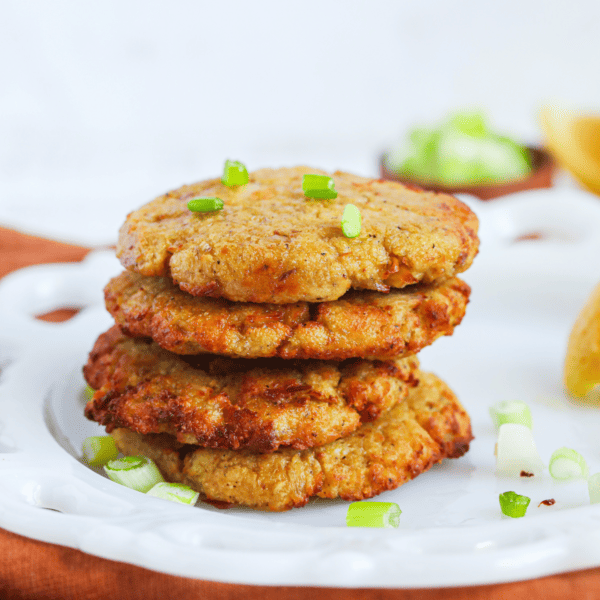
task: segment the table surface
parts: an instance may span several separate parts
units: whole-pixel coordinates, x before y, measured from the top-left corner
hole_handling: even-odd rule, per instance
[[[61,599],[71,597],[95,599],[122,598],[126,599],[175,597],[181,600],[190,598],[219,599],[315,599],[326,597],[330,600],[344,599],[377,600],[399,599],[414,600],[470,599],[505,600],[509,598],[526,598],[533,600],[555,598],[586,600],[593,597],[600,584],[600,568],[556,575],[535,580],[507,584],[461,588],[405,590],[358,590],[292,587],[279,588],[226,584],[188,579],[154,572],[138,567],[94,557],[76,550],[29,539],[0,529],[0,551],[4,559],[0,566],[0,598],[36,598]],[[0,278],[13,270],[34,264],[82,260],[88,249],[38,238],[0,227]],[[46,315],[44,319],[58,321],[72,316],[72,311],[58,310]]]

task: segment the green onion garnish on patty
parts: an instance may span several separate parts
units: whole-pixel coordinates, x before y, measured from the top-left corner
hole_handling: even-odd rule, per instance
[[[224,168],[224,172],[221,180],[223,184],[230,187],[248,184],[249,179],[248,173],[244,164],[238,161],[234,161],[226,160]]]
[[[494,423],[497,428],[506,423],[515,423],[524,425],[531,429],[532,427],[532,418],[528,405],[520,401],[505,401],[496,404],[490,408],[490,414]]]
[[[355,206],[351,204],[347,204],[345,207],[341,223],[342,232],[346,238],[355,238],[361,233],[361,215],[359,209]]]
[[[223,202],[220,198],[214,197],[199,197],[193,199],[188,202],[187,206],[190,211],[195,212],[210,212],[224,209],[223,208]]]
[[[513,491],[508,491],[499,495],[500,506],[503,514],[513,518],[519,518],[525,516],[528,506],[530,502],[530,498],[517,494]]]
[[[129,488],[145,493],[152,489],[157,483],[165,481],[162,476],[155,463],[147,457],[141,456],[130,456],[110,461],[103,468],[110,479]]]
[[[95,391],[90,385],[86,385],[84,391],[85,396],[89,399],[93,399],[92,398],[94,395]]]
[[[163,499],[172,501],[183,504],[191,505],[195,505],[199,497],[199,493],[188,486],[175,483],[159,482],[147,492],[148,495]]]
[[[563,447],[554,451],[550,459],[549,468],[550,475],[555,479],[561,480],[587,478],[589,473],[589,470],[586,462],[582,455],[570,448]]]
[[[346,519],[346,523],[348,527],[394,528],[398,528],[401,511],[399,507],[396,503],[386,502],[353,502],[348,508]]]
[[[116,459],[119,453],[112,436],[93,436],[85,439],[82,446],[83,460],[89,465],[93,467],[97,467],[105,465],[110,461]]]
[[[309,198],[320,199],[335,199],[338,195],[334,188],[334,183],[333,179],[325,175],[313,174],[305,174],[303,177],[303,182],[302,184],[304,195]]]

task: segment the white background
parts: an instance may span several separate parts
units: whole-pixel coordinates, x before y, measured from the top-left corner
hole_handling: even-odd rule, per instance
[[[551,103],[600,112],[600,4],[595,0],[568,1],[554,0],[444,0],[306,0],[302,3],[271,0],[187,1],[172,2],[117,0],[86,2],[71,0],[2,0],[0,7],[0,225],[90,245],[112,244],[126,213],[164,191],[200,179],[219,175],[225,158],[241,160],[250,168],[300,164],[376,176],[378,155],[415,123],[439,121],[450,111],[463,106],[485,108],[496,129],[530,144],[542,140],[536,113],[543,104]]]

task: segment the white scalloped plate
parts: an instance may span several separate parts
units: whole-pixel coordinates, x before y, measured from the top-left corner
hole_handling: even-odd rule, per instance
[[[112,324],[102,305],[101,287],[121,269],[110,253],[93,253],[81,264],[32,267],[7,276],[0,284],[0,527],[32,538],[78,548],[91,554],[139,565],[158,571],[210,580],[251,584],[357,587],[435,587],[505,582],[600,565],[600,505],[590,505],[585,482],[554,484],[547,473],[536,479],[498,479],[494,474],[494,433],[487,408],[499,400],[516,398],[529,402],[534,418],[534,435],[544,461],[558,446],[572,446],[586,456],[592,473],[600,471],[600,409],[570,401],[561,389],[562,364],[568,333],[582,304],[600,277],[600,201],[582,192],[561,188],[550,191],[529,192],[487,204],[469,201],[481,218],[482,251],[465,278],[474,288],[467,316],[452,338],[443,338],[421,353],[422,367],[440,374],[458,394],[471,415],[476,439],[466,457],[441,464],[395,491],[383,493],[378,499],[397,502],[403,511],[398,530],[376,530],[345,528],[345,502],[319,500],[287,513],[268,514],[242,509],[218,510],[200,503],[192,509],[145,496],[113,483],[80,461],[81,440],[102,430],[82,416],[84,401],[81,367],[97,335]],[[512,489],[533,499],[525,518],[513,520],[501,517],[497,494]],[[34,320],[31,316],[65,305],[87,307],[68,323],[52,324]],[[544,234],[543,240],[514,242],[515,238],[533,232]],[[551,508],[538,503],[550,497],[557,501]]]

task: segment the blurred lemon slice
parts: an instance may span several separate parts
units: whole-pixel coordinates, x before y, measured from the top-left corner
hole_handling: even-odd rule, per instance
[[[564,377],[565,385],[570,394],[577,397],[584,397],[600,383],[600,285],[598,285],[592,293],[588,301],[578,316],[570,335],[566,355]]]
[[[567,110],[552,106],[545,106],[540,113],[541,125],[545,135],[547,147],[561,165],[565,168],[587,188],[596,194],[600,194],[600,116],[583,115],[574,111]]]

